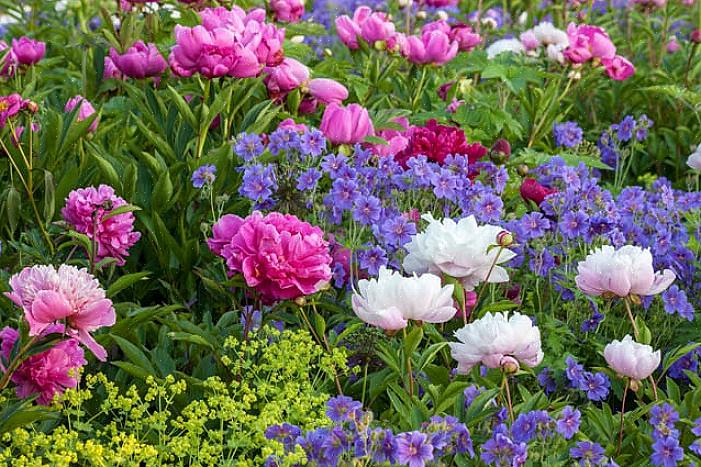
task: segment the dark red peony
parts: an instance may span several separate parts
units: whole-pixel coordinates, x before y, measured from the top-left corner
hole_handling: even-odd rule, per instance
[[[534,179],[530,178],[526,178],[522,183],[520,190],[520,194],[525,201],[532,201],[539,206],[547,196],[558,192],[556,190],[542,185]]]
[[[487,154],[488,149],[479,143],[467,143],[464,132],[459,128],[452,126],[440,125],[433,119],[427,121],[424,127],[414,126],[409,130],[409,142],[406,149],[395,155],[395,159],[403,166],[406,166],[406,162],[412,157],[424,155],[430,160],[442,164],[448,155],[462,155],[468,157],[469,163],[475,163]]]

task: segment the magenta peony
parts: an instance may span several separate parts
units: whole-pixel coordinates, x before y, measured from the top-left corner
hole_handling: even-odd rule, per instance
[[[29,108],[30,104],[30,101],[22,98],[19,94],[15,93],[7,96],[0,96],[0,129],[4,128],[10,118],[14,117],[24,110]]]
[[[335,21],[337,33],[342,42],[350,49],[356,49],[359,47],[358,38],[362,38],[366,42],[372,45],[376,42],[381,41],[390,41],[395,35],[395,25],[387,17],[383,12],[374,12],[369,6],[359,6],[355,11],[352,19],[346,15],[338,17]]]
[[[231,272],[242,274],[247,284],[258,292],[263,300],[267,303],[294,298],[315,293],[325,286],[332,277],[330,265],[332,261],[328,242],[324,240],[322,230],[298,219],[292,215],[273,212],[264,216],[258,211],[243,219],[231,214],[223,216],[213,227],[213,237],[207,240],[210,250],[225,259],[227,265]]]
[[[279,66],[264,68],[267,75],[264,80],[271,98],[276,99],[284,98],[287,93],[299,87],[309,79],[310,72],[307,66],[296,60],[291,58],[285,58]]]
[[[577,25],[570,23],[567,29],[567,34],[569,42],[569,46],[565,49],[564,54],[569,61],[576,64],[588,62],[593,59],[611,59],[615,56],[616,48],[606,32],[600,27],[588,25]]]
[[[13,39],[11,53],[15,62],[20,65],[33,65],[39,62],[44,57],[46,49],[46,43],[25,37],[21,37],[18,39]]]
[[[139,40],[122,54],[120,54],[113,48],[110,49],[109,55],[115,67],[123,74],[131,78],[140,79],[159,76],[167,69],[168,65],[156,46],[150,43],[146,45],[143,41]]]
[[[404,166],[410,158],[424,154],[429,160],[442,164],[448,155],[461,155],[468,158],[469,163],[474,163],[483,158],[489,150],[479,143],[467,143],[464,131],[458,127],[441,125],[432,119],[427,121],[424,126],[412,126],[407,133],[409,141],[406,149],[395,155],[395,159]]]
[[[295,23],[299,22],[305,11],[303,0],[271,0],[270,6],[274,14],[276,21]]]
[[[57,269],[53,266],[40,265],[25,268],[19,273],[12,276],[9,281],[11,291],[4,294],[24,310],[25,318],[29,325],[29,334],[34,337],[44,334],[51,326],[60,323],[65,323],[67,335],[75,338],[88,348],[100,361],[105,361],[107,356],[105,349],[97,343],[90,333],[102,327],[112,326],[117,318],[111,300],[107,299],[104,291],[95,277],[86,270],[63,264]]]
[[[101,185],[97,188],[91,187],[78,189],[69,193],[65,206],[62,211],[63,218],[77,231],[86,235],[97,243],[96,262],[108,257],[117,259],[117,265],[125,265],[124,257],[129,256],[128,249],[138,241],[142,235],[138,232],[134,232],[133,224],[136,218],[132,212],[121,213],[105,219],[105,217],[115,209],[128,204],[125,200],[115,194],[114,189],[107,185]]]
[[[310,80],[307,87],[312,97],[324,104],[339,103],[348,98],[348,91],[346,87],[334,80],[325,78],[316,78],[311,80]]]
[[[93,106],[88,100],[81,96],[77,95],[67,101],[64,110],[67,113],[71,112],[80,104],[76,120],[79,122],[85,120],[96,112]],[[88,131],[95,132],[97,129],[99,121],[99,116],[94,119],[89,128]]]
[[[369,116],[367,109],[357,104],[351,104],[345,108],[336,103],[331,103],[325,109],[320,126],[320,129],[331,143],[336,144],[349,144],[362,143],[367,136],[374,136],[374,128]]]
[[[411,62],[417,64],[425,64],[442,65],[450,61],[456,56],[459,46],[458,42],[454,40],[446,33],[440,30],[425,31],[421,36],[411,36],[407,37],[407,44],[405,49],[401,53]]]
[[[609,59],[603,59],[602,63],[608,76],[613,79],[619,81],[626,80],[635,73],[635,69],[632,63],[629,62],[626,58],[617,55]]]
[[[16,395],[21,398],[26,398],[38,393],[37,403],[45,405],[49,405],[56,395],[61,395],[66,388],[73,388],[77,386],[79,368],[87,364],[84,353],[77,340],[72,338],[60,342],[50,349],[30,357],[23,361],[11,376],[11,381],[16,384]],[[9,361],[12,349],[19,336],[19,332],[9,327],[0,330],[0,353],[5,361]],[[4,369],[0,362],[0,371]]]

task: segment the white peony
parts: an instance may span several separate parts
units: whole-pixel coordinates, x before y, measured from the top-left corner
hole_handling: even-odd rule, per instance
[[[408,255],[402,260],[405,271],[418,273],[429,272],[439,275],[443,273],[460,280],[465,290],[471,291],[480,283],[486,280],[491,283],[507,282],[509,278],[507,271],[499,265],[504,263],[516,256],[512,251],[505,248],[499,253],[499,248],[494,246],[497,241],[497,236],[504,230],[500,227],[488,225],[479,226],[472,215],[456,222],[451,219],[435,220],[431,214],[425,214],[421,217],[429,222],[425,231],[414,235],[409,243],[405,245]],[[490,273],[490,269],[498,255],[497,263]]]
[[[651,346],[638,343],[633,340],[630,335],[626,335],[622,341],[614,340],[605,347],[604,352],[604,356],[609,366],[620,375],[628,377],[638,381],[643,380],[650,376],[660,364],[661,358],[660,350],[654,351]]]
[[[687,165],[691,168],[697,170],[701,170],[701,144],[695,148],[693,153],[688,157],[687,161]]]
[[[352,296],[352,307],[357,316],[365,322],[386,330],[398,330],[407,326],[408,320],[423,321],[433,323],[444,323],[455,316],[456,310],[453,305],[453,285],[442,286],[440,278],[432,274],[425,274],[420,276],[404,277],[398,272],[382,267],[377,278],[368,280],[359,280],[358,289]]]
[[[502,53],[508,52],[518,54],[524,53],[525,50],[520,40],[512,38],[513,39],[504,39],[498,40],[491,44],[486,50],[488,59],[492,59],[498,55]]]
[[[484,317],[454,332],[459,342],[450,344],[452,357],[458,361],[457,373],[466,374],[476,365],[481,363],[490,368],[500,368],[509,365],[521,363],[529,367],[534,367],[541,363],[543,356],[541,346],[540,331],[527,316],[515,312],[509,319],[505,313],[487,313]]]
[[[566,32],[557,28],[550,22],[542,22],[535,26],[532,30],[538,40],[543,46],[552,45],[556,45],[563,49],[569,45],[569,40]]]

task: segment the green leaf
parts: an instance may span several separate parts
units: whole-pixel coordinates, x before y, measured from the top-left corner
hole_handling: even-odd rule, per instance
[[[156,371],[152,364],[144,352],[138,347],[126,339],[122,337],[112,334],[108,334],[120,348],[130,361],[145,371],[149,375],[156,376]]]
[[[639,343],[650,345],[652,339],[652,335],[650,330],[647,326],[642,317],[638,315],[635,320],[639,333],[638,339],[637,339]]]
[[[108,213],[103,216],[103,221],[107,220],[115,216],[122,214],[141,210],[141,208],[134,205],[128,204],[116,208],[112,210]]]
[[[415,352],[419,345],[423,337],[423,327],[416,326],[406,337],[404,340],[404,348],[407,358],[412,358],[413,353]]]
[[[183,341],[187,342],[214,350],[214,346],[203,337],[202,336],[185,332],[170,332],[168,334],[171,339],[178,341]]]
[[[129,274],[119,277],[116,281],[109,286],[106,293],[108,297],[112,297],[121,291],[129,287],[139,281],[144,279],[148,277],[151,273],[147,271]]]
[[[110,363],[121,369],[127,373],[137,378],[144,380],[150,376],[154,376],[139,366],[136,365],[129,362],[121,361],[115,361]]]
[[[178,108],[179,113],[182,115],[185,120],[191,127],[194,130],[198,128],[198,121],[189,105],[182,95],[176,90],[172,86],[168,85],[167,89],[171,97]]]
[[[55,184],[53,174],[49,171],[44,171],[44,219],[46,224],[50,223],[53,218],[55,211]]]
[[[168,205],[173,195],[173,185],[168,171],[165,171],[158,179],[152,193],[151,206],[152,209],[162,209]]]
[[[26,426],[39,421],[57,419],[61,418],[58,412],[37,405],[33,405],[33,398],[29,398],[15,403],[8,403],[6,400],[3,404],[4,408],[0,414],[0,435],[11,431],[17,428]]]

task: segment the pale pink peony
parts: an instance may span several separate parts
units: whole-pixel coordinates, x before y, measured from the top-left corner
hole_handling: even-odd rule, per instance
[[[95,261],[98,262],[104,258],[115,258],[120,266],[125,264],[125,257],[130,255],[128,251],[141,237],[140,232],[134,232],[135,215],[131,212],[121,213],[105,219],[105,217],[115,209],[128,204],[123,198],[116,196],[113,188],[107,185],[101,185],[97,188],[91,187],[78,189],[69,193],[65,206],[62,211],[63,218],[77,231],[95,240],[97,247]]]
[[[62,322],[66,325],[66,334],[77,339],[90,350],[100,361],[105,361],[107,356],[105,349],[95,341],[90,333],[102,327],[113,325],[117,319],[111,300],[107,299],[104,291],[97,280],[86,270],[63,264],[57,270],[52,266],[41,265],[25,268],[19,273],[12,276],[9,282],[11,291],[4,294],[17,305],[23,308],[29,327],[29,335],[38,336],[45,332],[52,325]]]
[[[622,341],[615,340],[605,346],[604,353],[604,357],[608,364],[617,374],[631,378],[639,381],[648,378],[660,364],[661,358],[660,350],[654,351],[651,346],[638,343],[633,340],[630,335],[626,335]]]
[[[578,264],[578,274],[574,279],[580,290],[589,295],[598,296],[617,296],[623,298],[631,295],[642,296],[656,295],[668,288],[676,277],[673,271],[666,269],[662,272],[655,273],[653,267],[653,259],[649,249],[643,249],[637,246],[626,245],[616,250],[612,246],[606,245],[595,250]]]
[[[529,367],[534,367],[540,364],[544,357],[541,347],[540,331],[527,316],[515,313],[509,318],[506,313],[488,313],[483,317],[454,332],[459,342],[449,343],[452,357],[458,361],[457,373],[466,374],[476,365],[481,363],[489,368],[502,368],[512,371],[521,363]]]
[[[231,214],[223,216],[213,227],[213,237],[207,240],[210,250],[223,257],[230,271],[242,274],[248,286],[254,288],[265,302],[269,303],[280,300],[292,299],[317,292],[329,282],[332,276],[330,265],[332,261],[328,242],[324,240],[322,230],[303,221],[292,215],[274,212],[264,216],[258,211],[243,219]]]
[[[66,388],[73,388],[77,386],[79,368],[87,364],[84,353],[77,340],[72,338],[60,342],[48,350],[32,356],[23,361],[11,376],[11,381],[16,384],[16,395],[21,398],[26,398],[38,393],[37,403],[45,405],[49,405],[56,395],[61,395]],[[5,361],[9,361],[12,348],[19,337],[19,332],[9,327],[0,330],[0,353]],[[0,363],[0,369],[4,369]]]

